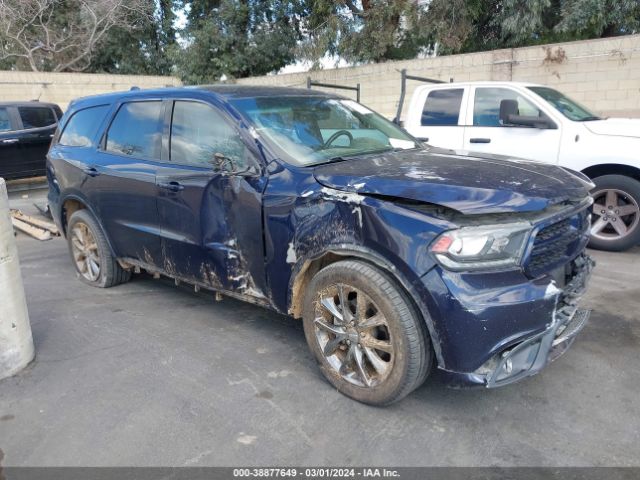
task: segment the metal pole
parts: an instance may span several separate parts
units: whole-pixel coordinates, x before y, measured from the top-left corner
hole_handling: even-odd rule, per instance
[[[396,115],[394,122],[400,126],[401,121],[400,117],[402,112],[406,91],[406,84],[407,70],[402,68],[401,72],[401,90],[399,102]]]
[[[9,212],[8,196],[4,179],[0,178],[0,379],[14,375],[30,363],[34,356],[34,347],[19,263],[13,228]]]

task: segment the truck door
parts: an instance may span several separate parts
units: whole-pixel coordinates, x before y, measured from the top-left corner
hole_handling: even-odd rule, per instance
[[[490,153],[541,161],[554,164],[558,162],[559,149],[561,137],[561,130],[557,124],[553,127],[542,128],[525,126],[506,125],[500,118],[501,102],[506,101],[517,101],[517,115],[532,117],[542,117],[546,115],[534,102],[515,90],[507,87],[473,87],[472,97],[469,103],[467,116],[469,120],[464,130],[464,146],[466,150]]]
[[[464,107],[466,103],[465,93],[468,88],[462,87],[432,87],[418,92],[412,101],[405,124],[407,129],[412,135],[428,144],[438,147],[452,149],[459,149],[463,148],[464,126]]]
[[[162,232],[162,248],[165,270],[171,275],[220,290],[224,290],[254,297],[258,301],[264,301],[266,297],[262,224],[262,195],[266,182],[254,153],[246,146],[237,128],[222,111],[207,103],[188,99],[180,100],[169,102],[167,117],[170,121],[169,140],[169,159],[157,173],[157,184],[159,188],[158,207]]]

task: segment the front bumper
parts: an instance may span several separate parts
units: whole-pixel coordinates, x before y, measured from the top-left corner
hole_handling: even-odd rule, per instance
[[[571,265],[573,275],[563,288],[556,291],[554,297],[554,305],[550,310],[537,308],[536,305],[549,300],[548,295],[544,298],[527,302],[499,307],[492,307],[493,311],[506,310],[519,315],[515,324],[539,321],[543,327],[540,331],[519,335],[515,341],[498,342],[498,348],[492,350],[489,358],[472,371],[458,371],[441,367],[437,373],[448,384],[454,386],[481,386],[492,388],[510,384],[537,373],[552,361],[558,358],[571,346],[577,335],[587,323],[591,312],[578,308],[578,302],[584,293],[593,268],[595,264],[591,258],[583,254],[574,260]]]

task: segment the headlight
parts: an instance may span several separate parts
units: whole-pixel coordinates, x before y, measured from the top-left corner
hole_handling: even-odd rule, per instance
[[[520,223],[475,227],[464,227],[442,233],[431,245],[430,250],[444,267],[451,270],[471,270],[509,268],[519,265],[531,230],[530,223]]]

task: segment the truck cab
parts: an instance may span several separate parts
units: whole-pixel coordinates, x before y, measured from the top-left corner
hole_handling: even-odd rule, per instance
[[[471,82],[467,83],[443,83],[416,87],[411,99],[404,124],[406,131],[430,145],[456,150],[468,150],[529,159],[554,164],[583,173],[592,179],[596,186],[592,193],[595,201],[593,211],[594,217],[591,232],[591,247],[607,250],[623,250],[640,243],[640,119],[601,118],[553,88],[535,84],[511,82]]]

